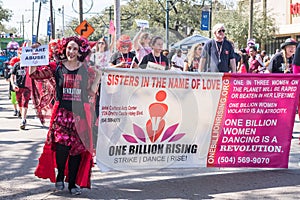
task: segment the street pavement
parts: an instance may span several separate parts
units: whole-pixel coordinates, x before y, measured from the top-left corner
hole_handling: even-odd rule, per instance
[[[296,116],[292,142],[288,169],[214,168],[184,169],[173,169],[145,170],[126,172],[110,172],[102,173],[96,165],[93,169],[92,178],[92,189],[83,189],[82,194],[78,196],[71,196],[67,190],[61,191],[55,191],[54,184],[48,180],[40,179],[34,176],[34,171],[40,155],[47,132],[47,128],[42,126],[39,121],[35,116],[31,103],[29,109],[26,130],[19,130],[20,119],[13,117],[13,110],[8,97],[8,85],[2,77],[0,79],[0,199],[6,200],[10,199],[14,200],[19,199],[41,199],[45,200],[64,199],[174,199],[231,199],[236,200],[247,199],[276,199],[280,200],[285,199],[299,199],[300,193],[300,147],[298,138],[300,134],[300,121]]]

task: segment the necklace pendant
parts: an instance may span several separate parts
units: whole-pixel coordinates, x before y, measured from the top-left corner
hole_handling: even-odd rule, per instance
[[[219,59],[219,63],[221,63],[221,59]]]

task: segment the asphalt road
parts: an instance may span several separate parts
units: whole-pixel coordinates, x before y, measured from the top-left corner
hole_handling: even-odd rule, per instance
[[[34,171],[37,164],[37,160],[42,150],[43,144],[46,136],[47,128],[43,127],[35,117],[31,104],[30,106],[27,121],[28,125],[25,130],[19,130],[20,119],[13,117],[13,110],[8,97],[8,85],[2,77],[0,79],[0,199],[8,200],[25,199],[111,199],[223,199],[276,199],[280,200],[285,199],[299,199],[300,193],[300,147],[298,138],[300,134],[300,123],[297,116],[296,118],[291,149],[289,164],[289,169],[254,169],[210,168],[188,169],[164,169],[157,171],[149,170],[145,170],[129,172],[113,172],[103,173],[95,166],[92,173],[92,190],[84,189],[80,196],[71,196],[66,189],[59,192],[55,191],[54,185],[47,180],[39,179],[34,176]]]

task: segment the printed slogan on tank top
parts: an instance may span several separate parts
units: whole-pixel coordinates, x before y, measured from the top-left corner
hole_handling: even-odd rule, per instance
[[[64,74],[64,78],[63,93],[63,100],[76,101],[81,101],[81,94],[80,83],[82,80],[82,76],[77,74]]]

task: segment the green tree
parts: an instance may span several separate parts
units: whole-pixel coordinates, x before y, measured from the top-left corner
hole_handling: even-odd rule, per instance
[[[219,4],[214,4],[213,9],[213,24],[218,23],[224,23],[227,29],[226,32],[227,37],[233,41],[238,44],[239,48],[242,48],[246,46],[248,37],[249,19],[249,1],[240,1],[237,5]],[[259,6],[255,6],[254,9],[255,11],[253,17],[253,37],[256,41],[256,43],[261,44],[265,41],[272,40],[274,37],[276,29],[275,20],[272,16],[272,14],[269,14],[264,23],[262,10]],[[267,13],[273,13],[270,9]]]
[[[187,36],[192,29],[204,36],[209,36],[209,31],[200,31],[201,16],[202,10],[209,10],[212,4],[212,26],[217,23],[224,23],[227,28],[227,37],[237,43],[240,48],[245,47],[248,35],[249,11],[249,3],[247,0],[236,3],[232,0],[221,1],[209,0],[173,0],[169,2],[169,43],[171,44],[180,40]],[[139,19],[148,20],[150,27],[148,31],[154,35],[165,36],[166,16],[166,0],[128,0],[127,4],[121,6],[121,33],[129,35],[132,39],[139,29],[135,23],[135,19]],[[273,39],[276,30],[275,21],[270,13],[263,24],[262,17],[262,8],[255,8],[253,23],[253,35],[257,43],[261,43]],[[89,38],[89,40],[97,40],[104,35],[108,37],[109,19],[109,14],[107,8],[97,15],[87,20],[95,29],[95,31]],[[79,24],[78,20],[74,18],[74,20],[69,23],[65,32],[65,36],[74,35],[74,30]],[[271,11],[266,12],[271,13]]]
[[[7,22],[11,19],[12,15],[12,11],[8,9],[5,9],[2,4],[4,3],[1,0],[0,2],[0,31],[3,32],[8,32],[9,30],[5,28],[4,24],[3,26],[3,21],[7,21]]]
[[[76,18],[74,18],[66,24],[64,32],[64,37],[68,37],[73,36],[78,34],[75,31],[76,28],[79,24],[79,20]]]
[[[166,26],[166,14],[167,10],[166,0],[129,0],[127,4],[122,6],[121,11],[122,12],[121,23],[122,31],[124,31],[137,28],[134,19],[141,19],[149,21],[150,28],[161,33],[165,30]],[[207,9],[207,5],[209,4],[210,0],[204,0],[199,4],[195,4],[195,0],[174,0],[169,2],[169,30],[173,35],[173,37],[170,37],[170,43],[175,42],[184,38],[189,34],[188,30],[194,29],[199,31],[200,26],[201,14],[202,9]]]

